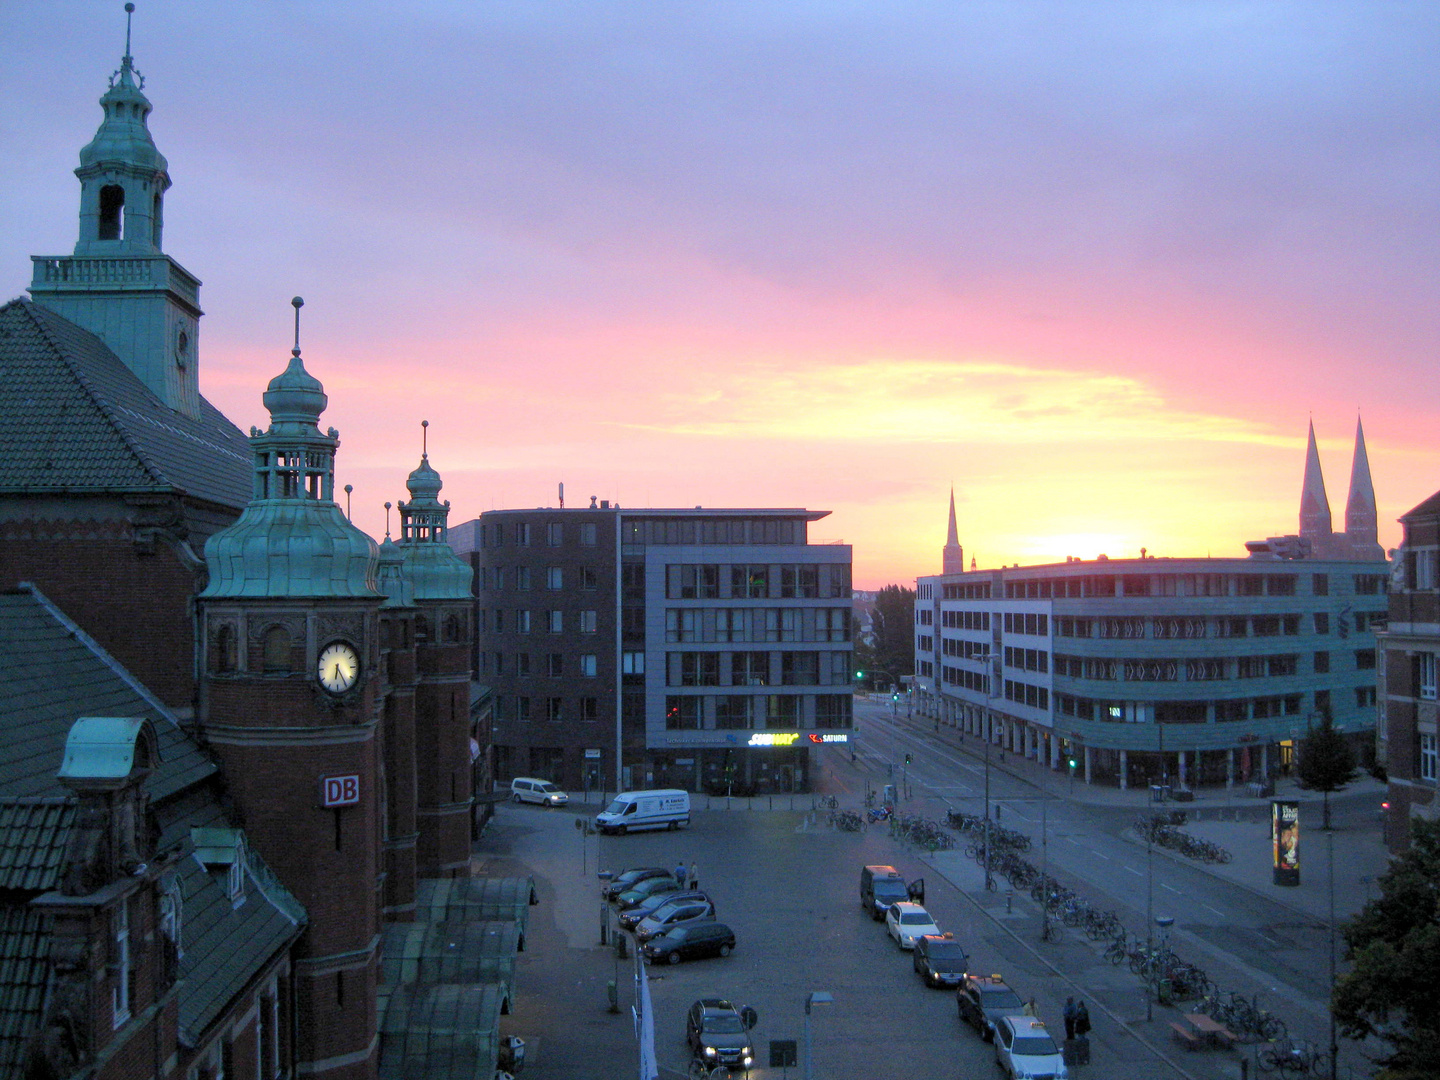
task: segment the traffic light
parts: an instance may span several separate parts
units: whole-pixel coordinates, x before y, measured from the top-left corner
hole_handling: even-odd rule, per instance
[[[861,670],[857,670],[854,677],[858,680],[863,680],[864,676],[864,672]]]
[[[905,752],[905,763],[908,767],[912,762],[912,752]]]

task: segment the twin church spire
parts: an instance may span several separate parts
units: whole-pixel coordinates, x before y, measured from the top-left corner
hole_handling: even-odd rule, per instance
[[[1385,555],[1378,541],[1378,514],[1362,424],[1357,417],[1357,423],[1350,481],[1346,507],[1344,532],[1336,533],[1333,529],[1332,514],[1325,488],[1312,421],[1309,427],[1305,469],[1302,484],[1299,537],[1310,542],[1311,553],[1317,558],[1380,559]]]

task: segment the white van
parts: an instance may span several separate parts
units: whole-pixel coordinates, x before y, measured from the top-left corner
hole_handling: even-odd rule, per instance
[[[690,800],[688,792],[677,789],[659,789],[619,793],[611,804],[595,818],[595,826],[600,832],[622,834],[632,830],[668,828],[673,829],[690,825]]]
[[[559,806],[568,803],[568,794],[561,790],[552,783],[538,778],[520,777],[512,780],[511,785],[512,798],[515,803],[530,802],[551,806]]]

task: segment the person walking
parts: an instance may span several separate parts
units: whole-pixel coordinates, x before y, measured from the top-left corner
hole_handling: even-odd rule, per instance
[[[682,860],[676,868],[674,872],[674,877],[681,887],[685,887],[687,880],[687,868],[686,863]]]
[[[1075,1037],[1082,1039],[1086,1038],[1091,1029],[1091,1023],[1088,1008],[1082,999],[1076,1004],[1074,1020]]]
[[[698,861],[692,861],[688,871],[687,888],[690,890],[697,890],[699,882],[698,873]]]
[[[1023,1009],[1023,1015],[1033,1018],[1038,1018],[1038,1010],[1035,998],[1033,996],[1025,1002]]]
[[[1063,1013],[1064,1024],[1066,1033],[1066,1041],[1075,1039],[1077,1012],[1074,996],[1067,998]]]

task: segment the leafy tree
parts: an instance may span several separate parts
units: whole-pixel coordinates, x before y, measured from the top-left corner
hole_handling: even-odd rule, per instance
[[[1356,755],[1348,741],[1334,726],[1330,707],[1322,706],[1322,721],[1318,727],[1311,727],[1299,744],[1298,777],[1303,788],[1324,792],[1323,809],[1324,829],[1329,830],[1331,826],[1329,793],[1342,789],[1356,774]]]
[[[1379,878],[1380,897],[1369,902],[1343,929],[1351,970],[1336,982],[1331,1006],[1342,1033],[1355,1040],[1374,1036],[1390,1045],[1392,1051],[1382,1059],[1378,1080],[1420,1080],[1440,1076],[1440,952],[1440,823],[1413,819],[1409,850],[1391,862],[1390,869]]]
[[[874,643],[855,641],[856,670],[866,671],[866,677],[872,686],[877,685],[873,672],[884,672],[898,679],[914,674],[914,612],[915,590],[898,585],[887,585],[878,591],[873,610]]]

